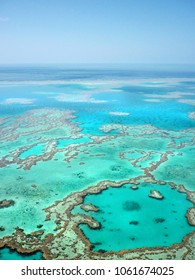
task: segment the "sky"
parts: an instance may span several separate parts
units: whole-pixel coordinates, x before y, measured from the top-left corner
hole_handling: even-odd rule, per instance
[[[101,63],[154,64],[158,63],[169,64],[195,64],[195,0],[0,0],[0,64],[10,64],[14,63],[18,64],[29,63]]]

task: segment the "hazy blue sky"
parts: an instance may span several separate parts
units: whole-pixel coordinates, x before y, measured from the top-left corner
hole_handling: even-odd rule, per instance
[[[0,63],[195,63],[195,0],[0,0]]]

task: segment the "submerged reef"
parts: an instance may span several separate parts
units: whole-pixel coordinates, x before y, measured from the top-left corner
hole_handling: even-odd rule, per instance
[[[84,198],[91,194],[101,194],[101,192],[109,187],[116,188],[121,188],[124,184],[128,184],[130,180],[126,180],[118,183],[107,181],[102,182],[85,190],[68,196],[62,200],[57,202],[45,209],[47,220],[53,219],[55,220],[57,233],[44,235],[44,231],[40,229],[29,234],[25,234],[24,230],[17,228],[12,235],[3,238],[0,244],[1,247],[6,246],[16,250],[21,253],[30,253],[42,250],[44,259],[149,259],[194,259],[194,250],[195,232],[193,231],[183,238],[182,242],[165,247],[159,246],[151,248],[141,248],[125,250],[121,250],[118,252],[108,251],[108,252],[101,250],[98,252],[92,250],[93,246],[79,228],[79,225],[86,224],[92,229],[101,230],[101,225],[91,217],[83,214],[76,214],[72,213],[73,208],[76,206],[82,205]],[[195,197],[182,186],[175,187],[181,192],[186,193],[188,199],[194,204],[195,202]],[[164,218],[159,217],[155,219],[156,224],[165,222]],[[135,226],[139,226],[139,221],[130,221],[129,224]],[[189,222],[191,218],[188,212],[187,217]]]
[[[42,252],[45,259],[195,259],[195,186],[194,159],[192,155],[195,151],[194,145],[195,133],[194,129],[175,131],[160,129],[151,125],[136,125],[132,126],[113,123],[101,126],[101,135],[85,134],[76,121],[74,111],[47,108],[32,110],[20,115],[16,115],[11,119],[6,117],[1,119],[0,136],[1,151],[0,166],[1,197],[0,208],[1,221],[0,226],[0,248],[8,247],[22,254],[37,252]],[[144,192],[147,203],[158,203],[159,210],[169,198],[170,212],[177,220],[180,214],[185,234],[178,239],[170,243],[158,243],[157,237],[155,245],[142,246],[138,244],[134,232],[144,224],[147,228],[148,220],[144,221],[139,217],[144,216],[145,209],[140,197],[139,201],[133,198]],[[120,234],[120,228],[112,227],[108,228],[107,217],[113,215],[113,208],[118,207],[117,202],[109,209],[109,198],[115,196],[113,190],[118,190],[122,193],[123,189],[128,190],[129,194],[123,201],[121,197],[121,211],[125,211],[128,217],[126,223],[129,228],[128,243],[127,247],[111,250],[103,248],[104,242],[99,240],[93,243],[87,235],[86,227],[99,235],[100,231],[106,230],[110,234]],[[169,218],[159,214],[149,221],[159,227],[163,227],[163,242],[168,236],[166,225]],[[183,213],[176,215],[177,207],[173,197],[167,197],[163,192],[167,189],[176,193],[184,204]],[[93,197],[103,198],[106,192],[105,209],[89,199]]]
[[[190,225],[195,226],[195,208],[190,208],[187,213],[187,215],[188,221]]]
[[[189,118],[190,118],[194,120],[195,120],[195,112],[191,112],[188,114]]]
[[[0,208],[4,208],[9,207],[15,204],[16,203],[12,200],[8,200],[6,199],[1,201],[0,202]]]
[[[159,191],[155,190],[151,190],[148,196],[155,199],[160,199],[160,200],[164,198],[163,196]]]

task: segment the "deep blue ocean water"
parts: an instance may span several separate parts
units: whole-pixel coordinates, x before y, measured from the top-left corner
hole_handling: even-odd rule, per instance
[[[95,79],[106,80],[112,78],[112,79],[129,78],[186,78],[195,78],[195,65],[139,65],[129,65],[121,64],[123,65],[101,64],[81,64],[75,65],[71,64],[63,65],[58,64],[38,65],[23,65],[0,65],[0,81],[32,81],[36,80],[39,81],[62,80],[60,81],[69,80],[91,80]]]

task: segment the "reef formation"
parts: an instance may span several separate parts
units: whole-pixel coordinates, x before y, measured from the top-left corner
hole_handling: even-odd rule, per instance
[[[1,186],[0,211],[0,248],[6,252],[9,248],[23,255],[35,253],[36,258],[55,259],[195,259],[195,138],[193,100],[194,79],[165,78],[164,79],[120,81],[104,81],[72,82],[46,81],[29,83],[1,83],[0,91],[5,98],[0,100],[0,106],[3,112],[0,117],[0,182]]]
[[[187,165],[187,160],[178,165],[177,158],[188,158],[192,151],[195,131],[191,129],[180,131],[168,131],[157,128],[151,125],[132,126],[115,124],[101,126],[104,133],[118,129],[118,134],[97,136],[87,135],[90,141],[86,143],[74,143],[58,148],[58,143],[63,133],[63,139],[71,140],[79,139],[84,136],[76,123],[70,121],[74,118],[73,112],[50,109],[41,109],[28,112],[14,119],[8,127],[1,128],[1,144],[7,143],[1,161],[1,170],[13,168],[17,179],[17,184],[13,187],[5,188],[5,192],[10,193],[10,199],[5,199],[0,202],[1,211],[3,211],[4,222],[1,226],[3,236],[0,242],[1,249],[5,246],[16,250],[21,253],[29,253],[41,251],[45,259],[188,259],[194,259],[194,248],[195,232],[192,228],[186,236],[178,243],[163,247],[122,249],[117,252],[101,250],[97,251],[93,250],[93,245],[79,226],[84,224],[97,231],[101,229],[101,223],[91,217],[89,213],[101,211],[95,205],[84,203],[85,197],[91,194],[101,195],[101,192],[109,188],[120,188],[127,184],[133,192],[140,188],[143,182],[153,187],[148,196],[152,198],[163,200],[163,195],[154,188],[157,184],[161,186],[162,190],[165,185],[185,194],[187,199],[191,202],[193,207],[188,210],[186,214],[187,222],[193,227],[195,223],[194,207],[195,203],[195,193],[184,185],[187,176],[193,176]],[[41,186],[47,186],[47,191],[52,192],[53,188],[48,188],[48,181],[52,180],[51,184],[56,184],[52,177],[53,172],[61,174],[62,169],[66,176],[70,175],[75,184],[80,185],[80,189],[72,193],[71,189],[67,189],[64,185],[70,183],[64,179],[63,188],[55,189],[58,199],[52,204]],[[33,217],[37,230],[28,231],[25,227],[26,217],[33,214],[34,209],[25,216],[8,226],[6,207],[13,208],[12,216],[14,213],[14,207],[19,207],[20,200],[23,213],[29,209],[29,204],[38,209],[38,214]],[[41,155],[31,155],[20,158],[22,153],[41,143],[46,144]],[[32,178],[25,187],[25,195],[21,199],[15,188],[21,187],[24,182],[24,172],[28,172],[28,178]],[[44,177],[35,175],[43,161],[47,176],[46,184]],[[129,211],[138,210],[139,204],[128,202],[123,206]],[[79,205],[86,214],[71,212],[74,208]],[[137,221],[130,221],[131,225],[139,226]],[[180,184],[178,184],[178,173],[182,172],[182,177],[179,178]],[[162,223],[163,219],[158,218],[155,223]],[[44,219],[39,218],[40,212],[43,212]],[[171,171],[165,168],[171,164]],[[96,183],[96,178],[100,178],[100,182]],[[170,171],[173,179],[170,181]],[[29,197],[33,200],[28,203]],[[3,122],[10,121],[5,118]],[[87,183],[86,178],[91,178]],[[44,207],[50,203],[50,206]]]

